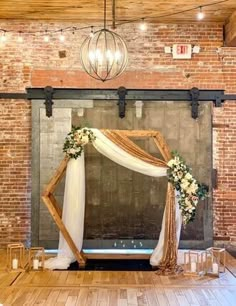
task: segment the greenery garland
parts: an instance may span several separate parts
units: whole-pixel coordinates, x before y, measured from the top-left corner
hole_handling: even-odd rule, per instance
[[[172,158],[167,164],[169,168],[167,172],[168,181],[172,183],[175,188],[179,193],[178,199],[178,203],[183,217],[183,224],[187,224],[193,221],[195,217],[197,205],[200,200],[204,200],[208,195],[208,188],[205,184],[201,184],[192,176],[190,167],[188,167],[182,157],[175,151],[172,151]]]

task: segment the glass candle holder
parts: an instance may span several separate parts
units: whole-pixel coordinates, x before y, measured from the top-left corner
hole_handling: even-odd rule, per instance
[[[29,270],[35,270],[33,271],[42,270],[44,269],[45,254],[45,251],[43,247],[33,247],[29,249],[28,264]]]
[[[193,275],[198,276],[205,275],[206,273],[206,269],[205,265],[206,259],[206,251],[191,251],[191,250],[184,253],[184,274],[187,275]]]
[[[225,272],[226,262],[226,253],[225,248],[211,247],[207,249],[208,254],[211,254],[212,256],[212,260],[216,262],[215,263],[219,264],[218,265],[219,273],[223,273]]]
[[[208,276],[219,277],[220,267],[220,265],[218,257],[215,257],[213,253],[211,251],[207,251],[207,255],[206,268],[207,274]]]
[[[7,267],[8,271],[24,271],[24,262],[25,248],[23,244],[21,243],[15,243],[11,244],[8,244],[7,247]]]

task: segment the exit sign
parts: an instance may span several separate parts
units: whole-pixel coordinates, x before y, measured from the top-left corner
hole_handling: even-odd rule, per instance
[[[192,45],[190,44],[174,44],[172,48],[172,52],[174,60],[175,59],[191,59],[192,51]]]

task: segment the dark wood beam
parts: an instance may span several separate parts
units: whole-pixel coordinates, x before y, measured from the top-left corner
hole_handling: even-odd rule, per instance
[[[126,100],[168,101],[192,101],[190,90],[189,89],[185,90],[166,89],[162,90],[150,89],[127,89]],[[118,94],[117,89],[90,89],[58,88],[53,88],[53,99],[56,100],[76,99],[89,100],[93,99],[96,100],[116,100],[119,98]],[[236,95],[225,95],[223,90],[199,90],[199,101],[215,101],[220,100],[224,103],[224,100],[236,100]],[[27,88],[27,99],[33,99],[37,100],[40,99],[45,100],[45,95],[44,88]]]
[[[121,87],[118,89],[86,89],[64,88],[53,88],[49,85],[44,88],[27,88],[25,93],[0,93],[0,99],[17,99],[40,100],[44,100],[46,107],[46,114],[49,118],[52,114],[52,109],[53,101],[58,100],[112,100],[117,103],[118,100],[119,110],[119,114],[121,118],[125,118],[125,107],[126,101],[131,100],[154,101],[154,102],[163,101],[173,101],[177,102],[190,101],[192,118],[195,119],[198,117],[198,111],[199,103],[205,101],[212,101],[216,107],[220,107],[225,100],[236,100],[236,94],[224,94],[224,90],[201,90],[195,87],[191,89],[184,90],[168,89],[126,89],[125,87]],[[126,93],[123,96],[122,93]]]

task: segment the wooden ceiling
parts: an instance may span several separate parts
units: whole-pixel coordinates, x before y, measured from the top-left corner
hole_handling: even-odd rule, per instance
[[[115,2],[116,22],[147,17],[154,17],[150,20],[157,22],[196,22],[196,14],[198,10],[197,7],[202,6],[206,16],[204,21],[211,22],[225,22],[228,17],[236,10],[236,0],[230,0],[213,5],[204,7],[206,5],[218,2],[217,0],[203,0],[199,1],[193,0],[134,0],[107,0],[108,19],[112,20],[112,2]],[[103,21],[103,0],[0,0],[0,19],[11,19],[56,20],[71,20],[80,22]],[[172,16],[160,17],[160,16],[173,14]],[[195,8],[197,9],[188,11],[186,10]],[[187,12],[178,13],[184,10]]]

